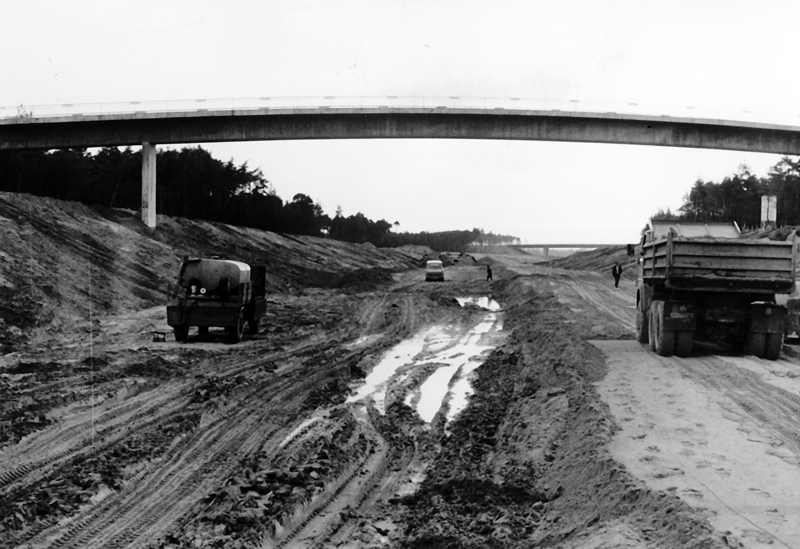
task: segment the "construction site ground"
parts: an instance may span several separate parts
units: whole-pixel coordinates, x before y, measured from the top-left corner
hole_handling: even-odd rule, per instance
[[[628,266],[617,289],[609,267],[617,258],[628,265],[623,249],[608,249],[549,262],[521,252],[507,255],[445,254],[446,282],[424,282],[424,261],[439,254],[420,246],[391,250],[309,237],[298,237],[159,216],[157,229],[144,228],[132,213],[16,194],[0,194],[0,542],[2,548],[376,547],[561,547],[566,549],[708,547],[800,547],[800,358],[789,344],[775,362],[740,355],[726,348],[698,343],[690,358],[659,358],[634,341],[634,266]],[[165,298],[184,256],[220,256],[268,266],[268,311],[258,334],[232,345],[219,328],[177,344],[166,323]],[[486,281],[486,264],[492,264],[494,281]]]

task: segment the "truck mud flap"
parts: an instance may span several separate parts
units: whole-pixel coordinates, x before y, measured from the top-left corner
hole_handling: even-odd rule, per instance
[[[748,310],[749,332],[754,333],[760,333],[783,334],[785,330],[787,317],[787,311],[786,307],[772,303],[752,303]]]
[[[180,326],[184,324],[184,319],[183,308],[179,306],[167,306],[167,321],[168,325],[172,327],[176,326]]]

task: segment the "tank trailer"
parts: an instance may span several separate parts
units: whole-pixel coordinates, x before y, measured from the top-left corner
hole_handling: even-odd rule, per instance
[[[249,334],[258,334],[259,324],[266,311],[266,266],[253,266],[237,261],[217,259],[193,259],[185,258],[181,265],[177,281],[169,297],[167,307],[167,323],[173,328],[176,340],[183,343],[187,338],[190,327],[197,326],[200,334],[207,333],[210,327],[224,327],[230,342],[237,343],[242,340],[246,322]]]

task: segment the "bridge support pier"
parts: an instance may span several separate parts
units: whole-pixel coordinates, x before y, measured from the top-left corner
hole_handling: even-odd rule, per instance
[[[154,143],[146,142],[142,142],[142,193],[141,214],[143,223],[148,227],[153,228],[156,226],[156,147]]]
[[[544,256],[547,257],[549,257],[549,247],[543,247]]]

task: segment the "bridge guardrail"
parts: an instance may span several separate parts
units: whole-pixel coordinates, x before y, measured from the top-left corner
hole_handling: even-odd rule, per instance
[[[282,109],[392,108],[411,108],[434,109],[440,108],[527,111],[556,111],[675,117],[680,118],[697,118],[788,125],[793,126],[800,125],[800,115],[789,116],[784,113],[772,113],[743,110],[737,111],[728,109],[660,104],[647,104],[567,99],[438,96],[309,96],[305,97],[261,97],[222,99],[200,99],[35,105],[24,105],[0,107],[0,123],[18,123],[28,120],[32,122],[55,117],[109,115],[156,114],[206,111],[213,112]]]

